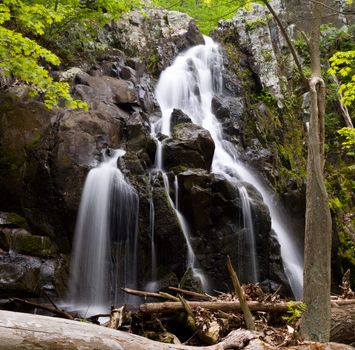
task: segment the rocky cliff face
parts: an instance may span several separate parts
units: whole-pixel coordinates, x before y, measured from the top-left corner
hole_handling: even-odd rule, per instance
[[[73,95],[88,102],[89,111],[48,110],[38,101],[23,96],[24,87],[14,87],[0,93],[0,209],[6,219],[0,220],[0,274],[7,277],[0,280],[3,297],[16,294],[38,296],[42,287],[58,295],[62,294],[78,206],[85,177],[89,170],[100,162],[102,149],[125,148],[126,154],[119,160],[119,166],[139,194],[140,200],[139,226],[140,272],[141,287],[150,279],[150,205],[154,203],[158,258],[158,274],[162,287],[167,279],[181,279],[186,269],[186,243],[176,216],[167,199],[162,179],[159,175],[152,177],[150,173],[155,159],[156,145],[150,134],[150,122],[158,117],[160,112],[154,97],[155,75],[168,66],[180,51],[202,42],[203,38],[189,17],[176,13],[156,12],[144,17],[135,12],[121,22],[113,24],[102,33],[101,43],[107,46],[106,54],[98,56],[96,65],[87,71],[75,68],[65,72],[57,72],[57,77],[71,82]],[[224,90],[222,96],[215,96],[212,109],[223,123],[224,131],[231,143],[237,146],[245,161],[259,169],[276,189],[286,189],[284,198],[297,198],[292,203],[302,203],[302,174],[291,176],[297,156],[288,141],[296,136],[302,145],[302,129],[295,117],[287,114],[287,109],[279,109],[290,101],[282,88],[282,79],[276,73],[279,68],[277,52],[270,51],[271,58],[263,56],[263,42],[274,48],[272,33],[266,34],[259,27],[250,34],[243,20],[238,19],[222,26],[214,35],[222,42],[225,52]],[[180,111],[174,111],[174,131],[171,138],[162,137],[169,179],[172,185],[176,175],[180,186],[179,197],[181,208],[191,228],[192,244],[200,264],[214,287],[220,290],[229,283],[225,263],[225,256],[229,255],[236,261],[235,234],[241,227],[241,198],[228,181],[210,172],[214,146],[208,131],[191,123]],[[252,199],[253,219],[256,232],[261,282],[272,289],[280,283],[287,287],[280,256],[280,248],[272,233],[269,212],[256,190],[247,186],[249,195]],[[278,141],[276,148],[267,149],[267,142]],[[267,59],[271,60],[267,72],[261,69]],[[264,100],[254,99],[253,93],[260,95],[264,90]],[[273,95],[277,98],[270,102]]]

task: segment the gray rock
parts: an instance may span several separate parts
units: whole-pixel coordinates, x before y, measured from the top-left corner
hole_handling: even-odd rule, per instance
[[[61,81],[72,82],[77,74],[84,74],[84,72],[81,68],[77,67],[73,67],[63,72],[60,72],[56,75],[58,76],[58,80]]]
[[[95,156],[99,155],[99,150],[106,147],[115,148],[122,142],[123,132],[123,123],[119,118],[124,114],[114,106],[104,104],[100,104],[97,108],[96,112],[74,111],[67,111],[60,120],[57,137],[58,141],[54,150],[52,169],[53,167],[54,182],[58,191],[63,195],[64,203],[71,209],[75,211],[79,204],[81,192],[85,177],[89,168],[95,165]]]
[[[168,66],[180,51],[192,46],[205,43],[202,35],[196,27],[191,17],[185,14],[173,11],[168,11],[160,9],[154,9],[148,10],[146,16],[138,11],[132,12],[117,22],[111,23],[101,35],[101,40],[121,49],[129,55],[140,57],[142,61],[146,62],[147,69],[156,73],[161,71]]]
[[[90,86],[91,96],[88,94],[91,98],[86,102],[91,102],[94,100],[108,103],[121,104],[133,103],[137,102],[137,94],[134,87],[133,83],[126,80],[122,80],[107,76],[91,76],[86,73],[78,73],[75,78],[75,82],[78,84]]]
[[[26,296],[34,296],[38,294],[40,286],[39,282],[41,262],[38,258],[18,255],[11,255],[7,253],[2,253],[0,256],[0,296],[3,297],[14,296],[19,295],[23,297]]]

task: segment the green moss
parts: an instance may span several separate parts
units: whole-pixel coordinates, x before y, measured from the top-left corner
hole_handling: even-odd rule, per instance
[[[10,212],[11,213],[7,213],[6,217],[9,222],[15,226],[19,228],[22,228],[27,230],[29,229],[28,224],[25,218],[21,216],[16,213]]]
[[[245,24],[246,30],[251,31],[261,27],[263,27],[267,25],[267,18],[263,18],[259,17],[261,18],[257,18],[254,20],[246,21]]]
[[[156,50],[157,49],[151,49],[149,54],[148,55],[146,63],[147,70],[152,74],[155,74],[157,70],[157,66],[159,62],[159,56]]]
[[[183,172],[188,170],[190,168],[186,166],[180,164],[180,165],[174,167],[169,169],[170,171],[174,173],[174,175],[177,175]]]
[[[265,62],[269,62],[272,61],[273,56],[271,52],[271,51],[263,49],[261,52],[261,54]]]
[[[39,236],[34,236],[34,235],[18,233],[19,234],[12,234],[10,233],[7,238],[9,239],[11,249],[16,252],[21,254],[40,257],[47,258],[55,254],[56,250],[52,242],[49,237]]]

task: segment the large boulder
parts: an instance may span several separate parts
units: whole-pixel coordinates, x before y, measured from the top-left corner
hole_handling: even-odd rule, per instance
[[[224,283],[229,284],[229,278],[226,274],[226,256],[229,255],[236,264],[241,281],[245,283],[250,281],[248,274],[249,272],[248,262],[240,263],[240,247],[241,237],[246,234],[242,219],[243,215],[243,205],[238,188],[242,185],[246,188],[250,202],[251,213],[254,226],[255,248],[255,255],[257,256],[258,274],[260,281],[266,281],[269,288],[282,284],[287,285],[287,281],[283,270],[279,246],[275,242],[271,229],[271,220],[269,211],[261,196],[254,187],[246,183],[232,183],[220,175],[211,174],[201,169],[191,169],[178,174],[179,192],[179,208],[186,218],[190,228],[191,243],[201,267],[207,275],[212,287],[218,288],[219,285]]]
[[[178,166],[184,166],[188,168],[200,168],[210,170],[212,162],[215,147],[211,136],[208,131],[197,125],[189,123],[182,123],[175,126],[172,133],[172,137],[164,140],[163,145],[163,166],[168,169]]]
[[[135,103],[137,102],[137,94],[132,82],[126,80],[113,78],[113,77],[103,75],[101,76],[92,76],[86,73],[78,73],[75,78],[77,93],[81,93],[83,99],[88,102],[100,101],[106,103],[113,103],[118,105],[122,104]]]
[[[97,164],[97,160],[100,160],[100,150],[107,147],[114,148],[118,148],[123,139],[123,123],[120,119],[123,113],[117,107],[103,104],[99,104],[101,108],[94,111],[85,112],[81,110],[77,111],[69,111],[64,114],[59,122],[55,148],[53,149],[52,170],[53,179],[57,190],[62,194],[64,202],[68,209],[75,211],[78,207],[83,183],[86,175],[89,169]]]

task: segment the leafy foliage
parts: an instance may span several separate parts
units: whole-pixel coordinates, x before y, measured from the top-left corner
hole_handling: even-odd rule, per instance
[[[40,95],[49,109],[59,105],[59,100],[64,99],[68,108],[87,108],[86,103],[72,98],[69,92],[69,84],[62,82],[55,82],[48,72],[51,67],[60,65],[60,58],[46,47],[57,48],[59,53],[63,53],[57,44],[61,42],[71,43],[74,41],[66,40],[69,32],[75,33],[75,28],[81,28],[82,33],[90,33],[91,40],[98,29],[111,20],[117,18],[123,13],[138,5],[140,0],[132,0],[129,5],[123,0],[3,0],[0,6],[0,70],[7,76],[12,76],[30,85],[32,89],[32,95]],[[84,41],[79,32],[77,37],[79,42]],[[74,47],[69,44],[69,49]]]
[[[349,155],[354,156],[355,154],[354,150],[355,150],[355,128],[345,127],[339,130],[338,129],[338,133],[345,139],[342,143],[342,147],[345,151],[346,149],[347,155]]]
[[[329,74],[336,74],[340,76],[341,82],[339,92],[343,94],[342,101],[344,105],[349,106],[355,102],[355,50],[353,50],[344,52],[340,51],[335,53],[329,60],[331,63],[331,67],[329,70]]]
[[[183,0],[179,1],[173,0],[155,0],[154,3],[170,10],[174,10],[187,13],[188,14],[195,19],[198,26],[202,33],[207,34],[213,29],[217,27],[219,20],[232,18],[236,14],[237,10],[243,7],[247,8],[253,2],[259,2],[261,1],[239,0],[198,0],[200,1],[192,0]]]
[[[306,309],[306,304],[302,303],[298,304],[292,301],[291,301],[287,303],[287,311],[286,315],[282,316],[282,318],[286,323],[291,324],[291,325],[296,323],[299,320],[303,313]]]

